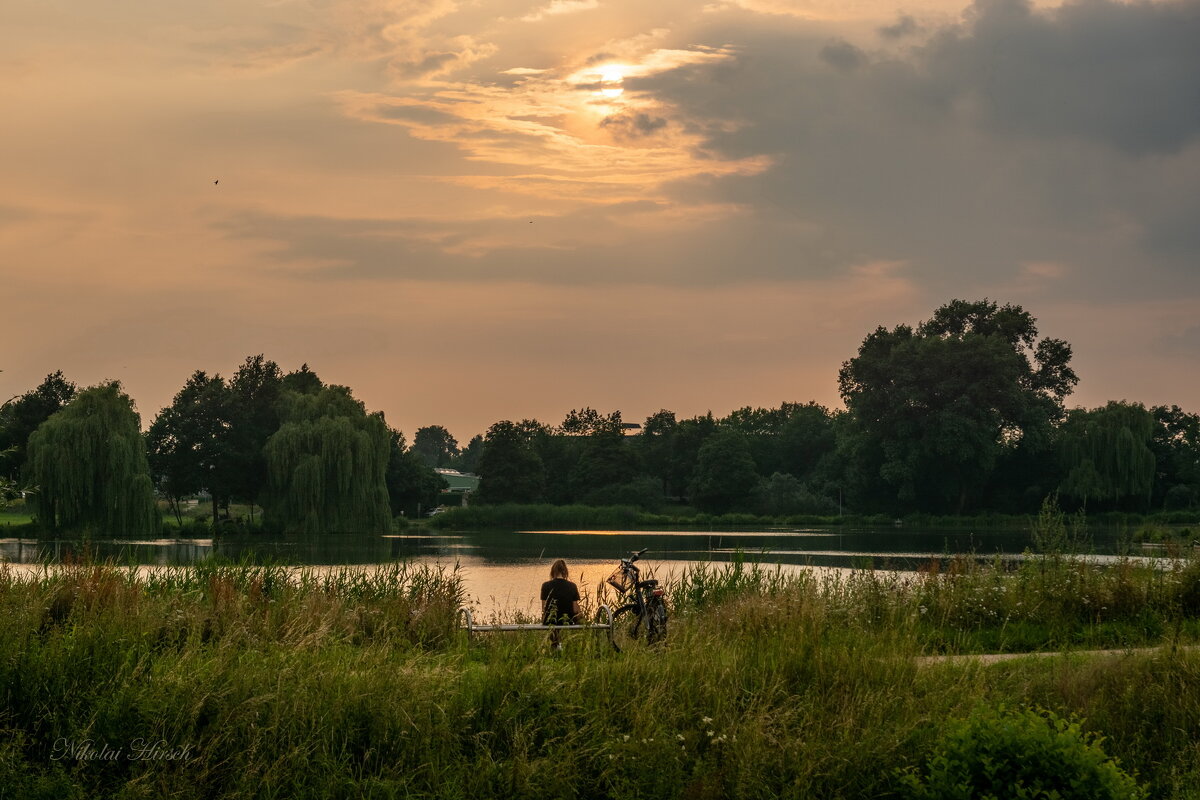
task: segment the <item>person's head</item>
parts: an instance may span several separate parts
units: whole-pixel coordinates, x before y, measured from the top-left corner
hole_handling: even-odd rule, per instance
[[[550,571],[550,575],[552,579],[559,578],[564,579],[568,579],[568,569],[564,559],[559,559],[552,563]]]

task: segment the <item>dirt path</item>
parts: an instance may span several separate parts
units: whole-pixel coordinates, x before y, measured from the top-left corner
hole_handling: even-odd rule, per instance
[[[1089,658],[1104,657],[1113,658],[1120,657],[1152,655],[1164,652],[1172,652],[1170,648],[1158,647],[1120,649],[1016,653],[947,655],[927,656],[918,658],[917,663],[923,666],[950,663],[968,663],[973,661],[985,665],[1019,659],[1064,657],[1085,657]],[[1200,646],[1191,645],[1175,648],[1180,651],[1191,651],[1200,650]]]

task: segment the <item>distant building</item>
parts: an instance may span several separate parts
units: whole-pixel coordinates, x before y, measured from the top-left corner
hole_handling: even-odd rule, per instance
[[[478,489],[480,477],[471,473],[462,473],[456,470],[447,468],[435,468],[434,471],[447,482],[448,486],[443,492],[449,494],[467,494]]]

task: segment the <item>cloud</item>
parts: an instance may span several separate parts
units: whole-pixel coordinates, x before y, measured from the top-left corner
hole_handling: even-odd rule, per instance
[[[597,8],[601,4],[596,0],[553,0],[550,4],[541,7],[521,18],[524,22],[536,22],[548,17],[566,15]]]
[[[597,196],[609,203],[632,199],[669,202],[662,186],[697,177],[753,173],[766,167],[765,159],[729,157],[697,152],[703,137],[698,129],[670,124],[677,109],[657,97],[644,83],[661,76],[731,60],[734,53],[718,46],[656,47],[652,37],[637,36],[633,41],[607,42],[599,53],[583,54],[553,69],[517,68],[471,80],[434,81],[422,86],[407,85],[402,92],[340,92],[336,96],[342,110],[350,119],[401,126],[415,139],[452,145],[482,168],[479,177],[456,176],[456,183],[494,188],[496,168],[506,168],[505,190],[535,195],[549,190],[555,199],[568,199],[579,205],[595,205]]]
[[[634,112],[605,116],[600,123],[601,127],[609,130],[615,136],[622,139],[637,139],[650,136],[666,127],[668,123],[665,118],[655,116],[642,112]]]
[[[886,39],[899,39],[915,35],[921,31],[921,27],[913,16],[909,14],[902,14],[890,25],[882,26],[877,29],[879,34]]]
[[[755,261],[738,261],[751,251],[758,257],[796,246],[783,240],[761,245],[762,227],[732,207],[690,208],[678,217],[671,207],[648,202],[612,202],[565,213],[445,220],[426,218],[343,218],[246,213],[221,221],[219,228],[230,240],[255,243],[259,260],[274,265],[267,271],[275,277],[308,281],[393,281],[496,282],[524,281],[552,285],[606,285],[637,284],[663,286],[727,285],[793,277],[778,270],[778,259],[765,257]],[[730,263],[738,263],[738,271],[729,270]]]
[[[825,45],[820,51],[819,56],[823,62],[839,70],[847,72],[855,70],[866,62],[866,54],[861,50],[852,44],[843,40],[836,40]]]
[[[902,50],[863,50],[863,42],[831,41],[809,23],[774,20],[769,25],[717,20],[701,39],[730,41],[737,55],[725,62],[647,78],[638,84],[676,109],[671,123],[702,135],[702,149],[721,159],[767,157],[772,165],[758,173],[687,185],[681,195],[743,206],[783,237],[790,225],[804,225],[811,233],[790,254],[797,276],[871,259],[902,260],[935,292],[1014,287],[1028,282],[1027,263],[1072,264],[1079,280],[1044,283],[1046,291],[1092,297],[1144,297],[1197,292],[1198,226],[1188,222],[1200,217],[1200,140],[1190,121],[1200,106],[1182,99],[1200,79],[1200,48],[1184,48],[1177,28],[1188,30],[1199,4],[1122,4],[1101,0],[1040,11],[1010,0],[977,4],[962,22],[929,30],[927,42]]]
[[[491,57],[496,53],[498,48],[493,44],[477,42],[470,37],[462,36],[444,43],[454,49],[440,49],[418,48],[416,54],[409,53],[391,60],[388,65],[396,78],[403,81],[446,74],[464,68],[477,61]]]
[[[924,83],[937,86],[951,102],[971,105],[985,126],[1002,133],[1044,137],[1065,137],[1100,142],[1132,154],[1177,153],[1200,135],[1200,3],[1186,1],[1125,3],[1106,0],[1067,3],[1056,9],[1036,12],[1026,0],[977,0],[963,25],[939,32],[920,56]]]

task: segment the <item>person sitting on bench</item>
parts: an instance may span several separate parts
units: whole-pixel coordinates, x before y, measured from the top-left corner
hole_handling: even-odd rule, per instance
[[[564,559],[558,559],[552,565],[550,571],[551,580],[544,583],[541,588],[541,600],[543,608],[543,624],[550,625],[579,624],[580,616],[580,594],[576,584],[568,580],[568,569]],[[554,650],[560,650],[559,631],[552,630],[550,636],[551,645]]]

